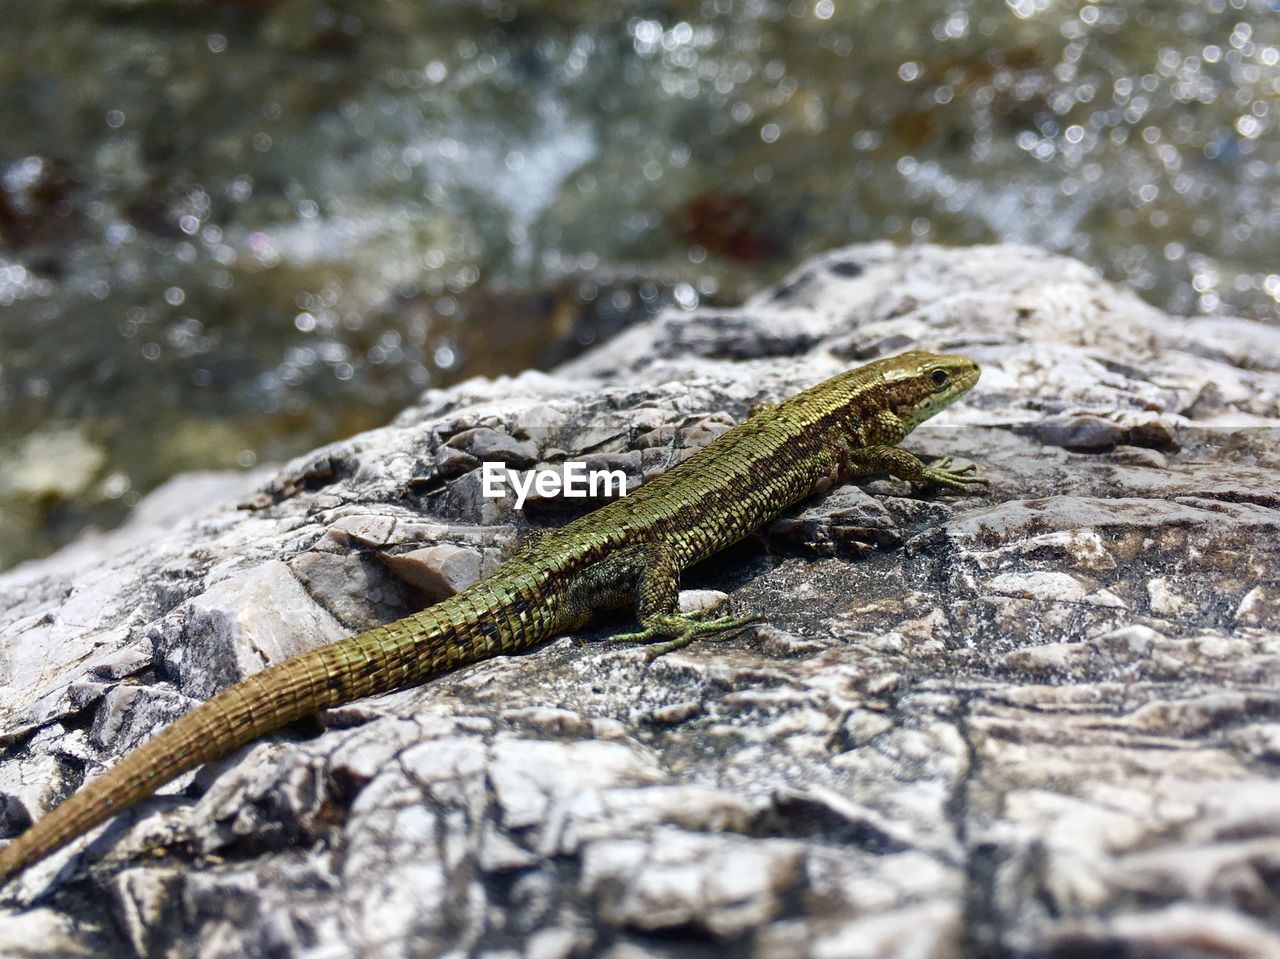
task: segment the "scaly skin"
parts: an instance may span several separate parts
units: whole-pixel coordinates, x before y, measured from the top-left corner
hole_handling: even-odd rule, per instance
[[[62,803],[0,851],[0,883],[145,797],[177,775],[324,708],[421,683],[463,665],[497,655],[526,650],[555,635],[579,628],[596,612],[635,603],[641,631],[614,639],[654,643],[653,656],[684,645],[697,637],[742,626],[755,617],[698,618],[677,612],[680,571],[743,538],[799,501],[849,478],[885,472],[900,478],[961,489],[983,481],[967,468],[949,470],[949,459],[931,467],[896,446],[913,428],[970,389],[980,376],[977,365],[965,357],[910,352],[840,374],[773,407],[765,407],[689,459],[630,494],[523,547],[495,573],[453,597],[403,619],[293,657],[238,682],[197,707]]]

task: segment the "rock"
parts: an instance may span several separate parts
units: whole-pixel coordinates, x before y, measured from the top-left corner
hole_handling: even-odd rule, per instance
[[[413,611],[416,587],[441,596],[491,571],[530,530],[530,516],[479,496],[477,461],[490,457],[521,466],[584,459],[648,479],[685,458],[750,412],[874,355],[914,347],[968,352],[985,370],[974,394],[907,439],[911,451],[977,463],[993,484],[965,498],[886,479],[823,490],[755,537],[688,573],[684,608],[763,612],[769,624],[648,661],[642,649],[603,641],[630,621],[607,621],[524,654],[482,662],[420,687],[347,705],[212,764],[19,878],[0,907],[0,953],[35,956],[74,954],[667,956],[703,951],[782,957],[1123,954],[1277,955],[1280,721],[1280,376],[1273,329],[1243,320],[1169,318],[1072,261],[1012,246],[960,249],[872,244],[820,256],[740,308],[663,314],[555,371],[430,391],[388,426],[321,449],[259,479],[244,509],[174,510],[174,490],[131,525],[0,576],[0,828],[12,834],[196,700],[271,661]]]
[[[5,917],[5,923],[0,928],[0,953],[15,959],[35,959],[48,956],[87,957],[95,955],[90,930],[87,935],[84,927],[77,928],[75,920],[56,910],[48,908],[34,908],[17,915]]]
[[[529,440],[518,440],[511,436],[489,428],[473,428],[457,434],[449,439],[447,446],[464,451],[478,461],[499,461],[514,467],[527,467],[536,461],[538,453],[537,445]]]
[[[424,600],[435,601],[445,598],[464,589],[480,579],[483,559],[479,551],[449,544],[442,544],[387,558],[385,562],[396,575],[420,591]]]
[[[221,580],[170,614],[169,625],[158,628],[156,642],[161,665],[187,693],[205,699],[227,685],[298,652],[340,639],[347,631],[313,599],[284,562],[268,561]]]

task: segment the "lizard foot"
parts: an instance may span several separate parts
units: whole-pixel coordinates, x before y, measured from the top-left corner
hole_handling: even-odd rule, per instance
[[[652,643],[671,634],[658,628],[649,628],[642,631],[617,634],[602,640],[587,635],[565,634],[575,647],[586,647],[603,642],[611,642]],[[695,609],[667,619],[691,620],[695,626],[702,624],[708,614],[707,610]],[[676,632],[683,632],[682,627],[678,627]],[[763,617],[755,617],[754,619],[763,619]]]
[[[713,635],[761,622],[764,618],[758,615],[730,616],[702,619],[696,614],[674,614],[651,618],[643,630],[611,636],[611,642],[622,642],[652,644],[646,656],[650,661],[668,653],[685,647],[695,640],[708,638]]]
[[[923,479],[941,486],[967,491],[971,486],[977,484],[986,485],[990,482],[984,477],[975,475],[975,465],[970,463],[951,470],[950,465],[954,458],[948,455],[934,465],[925,467],[922,475]]]

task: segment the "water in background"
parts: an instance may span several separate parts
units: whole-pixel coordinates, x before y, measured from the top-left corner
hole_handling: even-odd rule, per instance
[[[0,0],[0,566],[50,550],[88,524],[113,523],[141,493],[177,470],[273,460],[382,421],[426,386],[553,361],[666,303],[732,302],[817,249],[856,240],[1027,241],[1081,257],[1171,311],[1280,317],[1280,4],[1273,0],[1158,0],[1085,4],[1055,0],[948,0],[936,3],[835,0],[527,0]]]

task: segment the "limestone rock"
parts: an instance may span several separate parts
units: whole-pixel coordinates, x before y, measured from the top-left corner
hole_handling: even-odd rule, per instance
[[[1275,329],[1241,320],[1167,317],[1073,261],[1014,246],[955,249],[871,244],[820,256],[739,308],[664,314],[557,370],[430,391],[394,422],[255,477],[256,492],[228,485],[226,505],[191,511],[181,481],[140,507],[136,522],[0,577],[0,829],[12,834],[195,701],[265,663],[410,612],[422,594],[441,595],[493,570],[522,537],[572,516],[480,497],[477,465],[487,457],[522,466],[581,459],[623,470],[631,483],[668,469],[749,413],[852,365],[910,347],[967,352],[985,371],[974,394],[908,438],[911,451],[977,462],[992,486],[965,498],[882,479],[826,492],[687,576],[686,606],[763,612],[768,624],[648,662],[641,649],[604,642],[623,620],[465,669],[421,687],[344,706],[205,767],[19,878],[0,907],[0,954],[420,956],[675,956],[712,951],[766,957],[1026,955],[1278,955],[1280,839],[1280,378]]]

